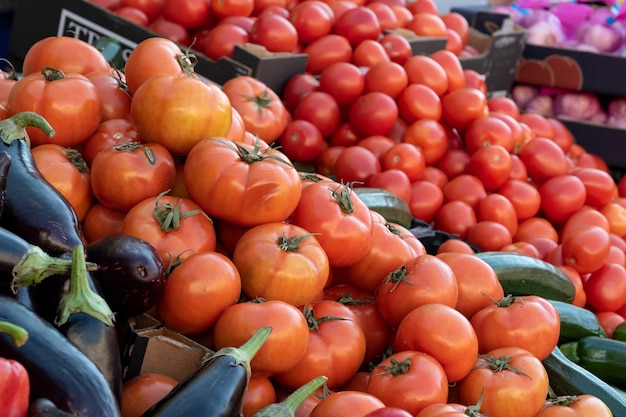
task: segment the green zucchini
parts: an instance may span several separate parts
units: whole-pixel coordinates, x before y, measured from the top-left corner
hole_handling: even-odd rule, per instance
[[[613,339],[626,342],[626,321],[618,325],[617,326],[614,330],[612,337]]]
[[[585,336],[596,336],[605,337],[607,336],[604,330],[601,326],[595,314],[588,309],[565,302],[553,300],[548,300],[556,308],[560,318],[560,332],[558,344],[561,344],[576,341]]]
[[[353,190],[358,196],[370,209],[379,213],[389,222],[398,224],[406,228],[411,227],[412,216],[407,202],[400,197],[382,188],[362,187],[355,187]]]
[[[619,391],[589,371],[568,359],[557,346],[550,355],[542,361],[548,375],[551,388],[555,394],[561,396],[586,394],[595,396],[602,400],[609,408],[614,416],[626,416],[626,398]]]
[[[503,288],[505,295],[509,294],[521,296],[528,295],[537,295],[547,299],[571,303],[574,299],[576,289],[567,275],[558,268],[543,260],[520,254],[511,252],[487,251],[474,254],[490,265],[494,270]]]
[[[560,349],[568,359],[586,369],[608,383],[622,389],[626,388],[626,342],[618,340],[594,336],[586,336],[575,342],[571,342],[560,345]]]

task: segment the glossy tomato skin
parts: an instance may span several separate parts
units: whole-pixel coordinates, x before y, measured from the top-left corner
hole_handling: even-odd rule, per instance
[[[482,397],[481,411],[493,417],[533,417],[541,409],[548,393],[549,384],[546,370],[540,360],[526,350],[516,347],[502,347],[487,352],[488,357],[479,357],[474,368],[467,377],[459,382],[459,392],[461,403],[466,404],[477,404]],[[493,365],[498,365],[497,360],[505,360],[507,365],[522,372],[507,368],[498,370],[486,365],[492,356],[496,361]]]
[[[315,161],[321,153],[328,145],[321,133],[318,127],[309,121],[302,119],[290,121],[282,133],[279,140],[281,150],[293,163],[298,161],[307,162]]]
[[[159,143],[167,148],[173,155],[187,155],[194,145],[207,137],[224,136],[229,132],[232,119],[231,103],[225,93],[217,86],[194,77],[180,77],[169,75],[161,75],[150,78],[143,83],[134,94],[131,106],[131,117],[137,129],[139,135],[148,142]]]
[[[384,407],[384,403],[379,399],[373,395],[364,392],[356,391],[338,391],[331,394],[321,400],[310,412],[309,417],[323,417],[333,415],[350,415],[356,417],[362,417],[373,411]]]
[[[328,377],[327,384],[328,388],[333,390],[347,382],[359,368],[365,355],[365,336],[354,314],[349,308],[334,300],[318,300],[303,306],[303,312],[309,323],[309,342],[304,356],[296,365],[285,372],[274,375],[275,382],[288,389],[296,389],[319,375],[324,375]]]
[[[206,21],[209,16],[210,10],[210,4],[205,0],[163,0],[161,11],[161,15],[168,20],[179,24],[189,30],[194,29],[202,25]]]
[[[493,349],[509,346],[515,346],[525,349],[541,360],[545,359],[557,345],[560,329],[560,319],[556,308],[547,300],[538,296],[525,296],[517,297],[507,296],[498,302],[484,308],[475,313],[470,320],[478,336],[480,353],[485,353]]]
[[[379,398],[388,406],[401,408],[414,415],[427,406],[435,403],[446,402],[448,395],[448,381],[444,370],[437,360],[429,354],[415,350],[405,350],[393,354],[382,361],[372,370],[368,385],[367,392]],[[406,368],[398,364],[405,362]]]
[[[385,407],[372,411],[363,417],[412,417],[412,414],[401,408],[393,407]]]
[[[314,300],[327,283],[329,276],[329,262],[325,252],[316,237],[297,225],[276,222],[261,224],[250,229],[239,238],[232,257],[233,261],[240,272],[243,292],[252,299],[261,298],[272,300],[280,300],[296,306],[303,305]]]
[[[76,73],[84,75],[94,71],[110,71],[111,68],[103,54],[95,47],[87,42],[74,37],[64,36],[50,36],[38,41],[29,48],[24,58],[22,69],[23,76],[34,73],[38,73],[46,67],[54,68],[62,71],[66,73]]]
[[[385,135],[391,130],[398,116],[398,107],[394,100],[386,94],[379,92],[370,92],[359,97],[351,106],[349,112],[349,120],[352,127],[357,134],[363,137],[374,135]]]
[[[112,71],[95,71],[85,75],[97,88],[101,98],[103,110],[102,115],[102,121],[113,119],[126,118],[130,118],[130,108],[131,98],[128,93],[123,87],[123,80],[119,75],[115,75]]]
[[[122,391],[122,405],[121,412],[124,417],[139,417],[154,404],[166,396],[178,382],[176,379],[165,375],[149,372],[151,373],[143,373],[130,379],[123,384]]]
[[[442,98],[442,119],[448,126],[464,131],[475,120],[488,114],[488,110],[487,99],[484,93],[475,88],[469,87],[465,87],[445,94]]]
[[[268,325],[272,326],[272,332],[261,348],[255,355],[251,363],[252,374],[267,376],[286,371],[297,364],[304,356],[308,343],[308,326],[304,316],[298,308],[284,301],[274,300],[255,299],[244,302],[240,302],[229,307],[220,315],[212,329],[213,338],[216,349],[231,346],[240,346],[246,341],[260,328]]]
[[[322,36],[309,44],[303,49],[303,53],[307,54],[308,58],[305,70],[313,75],[318,75],[327,67],[332,63],[341,62],[350,62],[353,54],[353,50],[349,41],[344,37],[333,33]]]
[[[318,90],[304,96],[297,104],[293,112],[293,120],[306,120],[312,123],[317,127],[324,138],[330,137],[337,128],[341,120],[341,110],[339,105],[332,95],[324,91]]]
[[[559,397],[553,400],[547,400],[540,412],[535,415],[535,417],[555,417],[571,415],[585,417],[611,417],[612,413],[608,406],[599,398],[588,394],[582,394],[571,397]]]
[[[103,110],[101,97],[95,85],[84,76],[78,73],[63,73],[51,68],[43,73],[32,73],[21,78],[12,88],[7,101],[7,109],[11,115],[26,111],[35,111],[47,120],[55,130],[54,138],[49,138],[39,129],[27,126],[26,130],[33,146],[45,143],[54,143],[69,147],[78,145],[87,140],[96,130],[102,119]]]
[[[82,145],[82,154],[86,162],[90,165],[98,152],[107,148],[134,141],[139,142],[143,142],[139,137],[135,128],[132,122],[129,118],[118,118],[102,121],[96,130]]]
[[[369,149],[356,145],[347,147],[338,157],[335,164],[335,174],[338,181],[348,184],[354,184],[353,187],[359,187],[364,185],[370,177],[382,171],[381,165],[379,160]]]
[[[301,182],[298,173],[286,156],[276,149],[254,150],[254,146],[218,138],[210,138],[202,141],[195,146],[187,157],[184,170],[186,188],[193,199],[211,216],[237,224],[250,226],[272,221],[283,221],[293,212],[299,202],[302,191]],[[246,151],[254,153],[260,160],[253,162],[245,155]]]
[[[317,0],[300,2],[292,7],[289,14],[289,20],[297,30],[299,43],[308,44],[324,35],[331,33],[334,21],[334,15],[327,3]]]
[[[103,150],[96,155],[91,164],[91,177],[93,192],[100,203],[111,209],[122,211],[127,211],[145,198],[154,197],[169,190],[173,186],[176,173],[174,160],[170,152],[163,146],[157,143],[149,144],[142,144],[135,142],[131,144],[121,145]]]
[[[344,37],[349,41],[353,48],[357,46],[362,41],[367,39],[376,40],[381,33],[380,25],[377,17],[372,9],[362,6],[358,6],[347,11],[337,18],[334,25],[334,32],[339,35]]]
[[[348,185],[334,182],[320,182],[307,186],[302,190],[301,197],[291,217],[291,222],[315,234],[327,254],[331,267],[340,267],[352,265],[365,256],[372,244],[372,216],[369,209],[358,196]]]

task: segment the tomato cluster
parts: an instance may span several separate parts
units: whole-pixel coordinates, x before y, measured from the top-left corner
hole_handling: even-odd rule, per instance
[[[474,254],[467,241],[485,250],[514,251],[541,258],[563,269],[578,287],[574,304],[594,310],[607,332],[626,319],[626,182],[615,183],[603,161],[580,148],[559,121],[521,112],[508,97],[487,98],[484,82],[462,68],[458,55],[448,49],[426,56],[399,57],[385,47],[379,55],[359,50],[359,46],[384,47],[382,2],[360,8],[356,3],[336,2],[349,9],[336,13],[333,32],[307,42],[347,42],[346,55],[313,60],[308,72],[290,79],[281,97],[253,77],[237,77],[218,87],[195,76],[191,59],[169,38],[151,38],[139,44],[128,59],[123,73],[113,71],[94,49],[72,37],[45,38],[28,52],[22,80],[13,81],[0,101],[3,116],[27,110],[40,112],[58,132],[52,140],[30,132],[33,152],[42,172],[74,205],[88,243],[117,232],[136,236],[152,244],[170,270],[164,294],[151,312],[169,328],[208,344],[213,349],[241,344],[262,326],[272,325],[272,333],[251,364],[253,375],[246,395],[246,417],[319,375],[326,375],[328,392],[308,398],[297,415],[315,417],[332,415],[377,416],[381,409],[422,417],[477,408],[493,417],[538,417],[548,395],[548,378],[541,361],[557,345],[559,318],[553,306],[538,296],[512,297],[505,294],[493,270]],[[406,200],[414,217],[455,235],[433,254],[407,229],[368,208],[352,189],[363,186],[384,188]],[[154,376],[128,387],[127,396],[153,403],[173,382]],[[411,30],[436,26],[432,2],[412,2]],[[325,7],[312,0],[292,6],[319,8],[302,14],[326,18]],[[377,31],[360,26],[376,10]],[[295,163],[306,163],[318,173],[298,172]],[[441,15],[444,26],[458,28],[459,21]],[[341,51],[326,43],[319,49],[327,53]],[[65,55],[61,52],[80,48],[86,52]],[[135,415],[143,403],[123,416]],[[142,394],[142,385],[155,387]]]

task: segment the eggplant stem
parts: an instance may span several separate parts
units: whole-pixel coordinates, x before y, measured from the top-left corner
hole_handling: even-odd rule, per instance
[[[29,335],[27,331],[23,328],[12,323],[5,321],[0,321],[0,333],[4,333],[9,335],[13,342],[17,348],[25,344],[28,339]]]
[[[254,414],[252,417],[294,417],[296,411],[304,402],[304,401],[326,382],[328,378],[325,376],[318,376],[299,388],[288,396],[284,401],[266,406]]]
[[[63,297],[58,306],[58,315],[54,322],[58,326],[63,325],[68,319],[71,314],[79,312],[89,315],[101,321],[107,325],[112,327],[114,320],[114,314],[105,300],[91,289],[87,277],[87,268],[85,258],[84,245],[77,245],[72,251],[72,259],[70,283],[70,290],[68,294]]]
[[[15,293],[18,288],[39,284],[50,276],[67,274],[71,271],[72,263],[72,259],[64,259],[50,256],[37,246],[31,245],[28,249],[12,269],[12,275],[11,290]],[[91,263],[86,263],[86,267],[91,270],[96,269],[98,265]]]
[[[25,140],[30,147],[30,140],[27,133],[26,128],[31,126],[36,127],[43,131],[48,137],[53,137],[56,133],[47,120],[40,115],[34,112],[22,112],[0,121],[0,138],[6,145],[10,145],[14,140]]]
[[[235,360],[235,365],[242,365],[246,370],[249,379],[251,375],[251,370],[250,363],[258,351],[262,346],[269,336],[272,330],[272,326],[265,326],[257,330],[255,334],[242,345],[239,347],[225,347],[220,349],[216,352],[208,356],[205,360],[209,360],[218,356],[232,356]]]

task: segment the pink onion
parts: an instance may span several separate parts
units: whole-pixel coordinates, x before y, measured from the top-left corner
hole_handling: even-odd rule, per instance
[[[590,46],[594,48],[599,52],[604,53],[614,53],[621,47],[624,41],[624,37],[621,31],[616,27],[611,24],[605,23],[596,23],[588,22],[581,26],[577,33],[577,39],[581,44]]]
[[[612,126],[622,128],[626,128],[626,98],[620,98],[613,98],[608,104],[607,109],[607,113],[608,117],[606,123]]]
[[[556,47],[561,45],[565,41],[566,37],[564,32],[560,24],[556,25],[547,21],[539,21],[527,28],[527,35],[526,42],[529,44],[543,46],[549,46]]]
[[[597,96],[593,93],[581,91],[571,92],[557,94],[554,98],[554,111],[556,116],[562,118],[585,121],[598,121],[603,118],[606,118],[606,115]]]
[[[554,105],[552,97],[548,95],[537,95],[529,101],[523,109],[526,112],[532,113],[536,113],[546,117],[550,117],[554,116]]]
[[[512,87],[511,92],[511,97],[520,109],[524,109],[528,102],[539,94],[539,88],[535,86],[524,84],[517,84]]]

